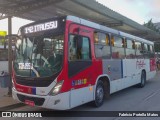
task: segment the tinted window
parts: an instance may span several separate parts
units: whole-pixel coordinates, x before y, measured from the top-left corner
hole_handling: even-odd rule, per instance
[[[123,39],[120,37],[116,36],[112,36],[111,38],[112,50],[112,58],[117,59],[121,59],[125,58],[124,45]]]
[[[146,51],[148,51],[148,45],[146,44],[143,45],[143,50]]]
[[[144,57],[146,58],[150,58],[151,57],[150,54],[150,46],[146,44],[143,44],[143,49]]]
[[[105,58],[110,58],[110,48],[109,39],[109,35],[107,34],[101,33],[97,32],[99,33],[95,32],[95,36],[94,34],[95,38],[95,52],[96,58],[102,58],[107,59]]]
[[[149,47],[149,58],[154,58],[154,54],[155,56],[154,51],[154,50],[152,45],[147,46]]]
[[[136,57],[139,58],[143,58],[142,43],[140,42],[135,42],[136,53]]]
[[[127,43],[126,50],[126,58],[129,59],[134,59],[135,57],[135,42],[132,40],[127,39],[126,42]]]
[[[86,60],[91,59],[90,54],[90,45],[89,38],[87,37],[80,36],[74,35],[70,35],[69,44],[69,60]]]

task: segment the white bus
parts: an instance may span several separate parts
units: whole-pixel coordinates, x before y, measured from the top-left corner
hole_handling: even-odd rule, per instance
[[[92,22],[75,16],[67,16],[63,17],[39,21],[26,25],[20,28],[20,38],[16,41],[15,54],[13,65],[12,81],[13,83],[13,98],[32,106],[34,105],[46,108],[63,110],[72,108],[91,101],[97,106],[101,106],[104,100],[104,96],[108,97],[112,93],[137,84],[141,87],[145,86],[146,81],[154,77],[156,73],[156,67],[154,53],[154,43],[150,41],[104,26]]]

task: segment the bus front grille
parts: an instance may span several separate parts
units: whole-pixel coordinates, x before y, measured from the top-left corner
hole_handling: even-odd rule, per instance
[[[42,106],[45,100],[44,98],[30,97],[23,95],[17,94],[18,99],[22,102],[25,102],[25,100],[29,100],[34,102],[36,104],[34,105],[41,106]]]

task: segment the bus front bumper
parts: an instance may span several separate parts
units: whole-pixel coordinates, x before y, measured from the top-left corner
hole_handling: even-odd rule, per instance
[[[19,92],[13,88],[12,89],[12,93],[13,99],[17,100],[26,104],[33,106],[37,106],[50,109],[61,110],[65,110],[70,109],[70,105],[69,102],[70,104],[69,100],[70,92],[61,93],[57,95],[53,96],[47,95],[48,96],[33,95],[20,92]]]

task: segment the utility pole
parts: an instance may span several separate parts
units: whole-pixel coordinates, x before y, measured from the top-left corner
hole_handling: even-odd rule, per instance
[[[12,37],[10,36],[12,33],[12,16],[9,16],[8,19],[8,36],[9,34],[8,43],[8,66],[9,76],[11,77],[9,77],[11,84],[12,85],[11,76],[12,78]],[[12,87],[13,86],[9,86],[8,89],[8,94],[9,96],[12,95]]]

